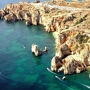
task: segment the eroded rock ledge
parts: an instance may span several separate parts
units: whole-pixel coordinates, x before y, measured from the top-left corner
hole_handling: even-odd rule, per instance
[[[41,25],[45,26],[45,30],[48,32],[53,32],[56,42],[56,54],[53,58],[51,62],[51,70],[59,72],[64,71],[64,74],[68,74],[79,73],[87,69],[88,66],[90,66],[90,10],[89,8],[90,2],[87,3],[86,1],[80,2],[67,2],[63,0],[61,1],[55,0],[54,2],[53,0],[49,2],[34,3],[26,2],[21,2],[17,4],[8,4],[4,9],[0,10],[0,19],[4,19],[8,22],[13,22],[21,20],[24,20],[27,26],[28,25],[36,25],[43,24]],[[73,6],[73,9],[71,9],[72,8]],[[61,7],[62,6],[64,7]],[[70,5],[70,8],[69,7]]]

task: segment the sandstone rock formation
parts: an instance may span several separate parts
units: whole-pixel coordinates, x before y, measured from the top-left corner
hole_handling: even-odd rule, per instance
[[[80,1],[78,0],[71,0],[74,1]]]
[[[85,2],[90,2],[90,0],[82,0]]]
[[[62,65],[60,61],[60,58],[58,56],[54,56],[51,61],[51,70],[53,71],[57,71],[60,67]]]
[[[3,18],[5,14],[4,10],[0,10],[0,19],[4,19]]]
[[[47,52],[48,48],[46,46],[45,49],[41,51],[37,45],[33,44],[32,45],[31,50],[33,54],[34,52],[35,56],[39,56],[46,52]]]
[[[18,19],[17,18],[15,14],[11,13],[12,14],[9,14],[5,16],[4,17],[5,20],[9,22],[9,21],[14,22]]]
[[[49,32],[54,32],[56,43],[56,53],[52,60],[51,61],[51,70],[54,71],[61,72],[59,71],[64,71],[64,74],[68,74],[79,73],[85,70],[86,70],[87,67],[90,66],[90,11],[89,6],[90,8],[90,2],[85,2],[90,0],[84,0],[84,2],[68,2],[64,0],[51,0],[53,1],[48,1],[41,3],[37,3],[21,2],[17,4],[8,4],[4,9],[0,10],[0,19],[4,19],[7,21],[16,22],[14,21],[24,20],[27,26],[30,25],[38,25],[40,24],[44,26],[46,31]],[[42,53],[47,51],[47,48],[44,49],[46,50],[40,51],[37,45],[32,45],[32,52],[37,56],[42,54]],[[75,1],[79,1],[77,0],[72,0]]]
[[[61,71],[61,68],[64,68],[62,69],[64,72],[64,74],[68,74],[79,73],[85,70],[86,70],[86,68],[85,64],[74,59],[72,55],[69,56],[62,60],[63,64],[62,66],[58,71],[58,72]]]
[[[33,44],[32,43],[32,48],[31,49],[32,53],[36,54],[34,55],[36,56],[40,56],[42,53],[37,45]]]

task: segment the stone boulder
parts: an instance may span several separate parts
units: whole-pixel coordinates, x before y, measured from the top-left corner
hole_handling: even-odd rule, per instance
[[[36,56],[40,56],[42,53],[37,45],[33,44],[32,43],[32,48],[31,49],[32,53],[36,54],[34,55]]]
[[[51,61],[51,70],[53,71],[57,71],[58,69],[58,67],[59,69],[61,65],[62,65],[60,61],[60,58],[58,56],[54,56]]]

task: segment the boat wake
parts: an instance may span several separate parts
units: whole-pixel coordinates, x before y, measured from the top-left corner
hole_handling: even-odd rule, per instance
[[[60,77],[56,76],[54,77],[56,78],[61,81],[62,81]]]
[[[48,71],[53,74],[57,74],[53,72],[52,72],[48,67],[47,70]]]
[[[57,76],[54,77],[57,79],[58,79],[58,80],[63,82],[63,81],[60,77],[56,75],[56,73],[51,71],[48,67],[47,70],[47,71]],[[84,84],[78,83],[79,84],[89,89],[90,89],[90,86]],[[67,87],[71,90],[74,90],[72,88],[68,87],[69,86],[63,83],[63,85]]]
[[[80,82],[81,85],[89,89],[90,89],[90,86],[89,86],[85,84],[81,84]]]
[[[57,78],[60,82],[61,80],[63,85],[71,90],[75,90],[71,88],[67,85],[65,84],[64,84],[63,80],[58,76],[55,76],[55,78]]]

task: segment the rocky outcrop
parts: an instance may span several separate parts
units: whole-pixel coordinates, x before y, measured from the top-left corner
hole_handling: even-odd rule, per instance
[[[37,45],[33,44],[32,45],[31,50],[33,54],[34,52],[35,56],[39,56],[46,52],[47,52],[48,48],[46,46],[45,49],[41,51]]]
[[[32,15],[32,24],[34,25],[38,25],[39,24],[40,14],[38,10],[36,11],[34,11]]]
[[[27,13],[26,12],[25,17],[26,25],[28,26],[32,24],[32,22],[31,15]]]
[[[64,76],[63,75],[62,80],[65,80],[67,78]]]
[[[68,31],[64,32],[63,32],[64,34],[62,42],[61,43],[60,40],[61,38],[56,38],[58,39],[60,39],[56,41],[59,41],[57,44],[58,45],[56,51],[56,55],[62,59],[62,67],[61,65],[59,66],[60,68],[56,70],[59,72],[63,71],[65,73],[63,74],[68,74],[79,73],[85,70],[86,70],[86,69],[90,64],[90,47],[89,43],[90,37],[86,34],[81,31],[82,32],[78,31],[74,31],[66,32]],[[61,34],[61,37],[62,37],[62,33],[58,36],[60,37]],[[64,54],[64,53],[66,53],[65,57]]]
[[[80,0],[78,0],[71,0],[75,2],[78,1]]]
[[[25,2],[26,3],[22,2],[18,3],[20,4],[9,4],[5,7],[7,8],[2,9],[0,12],[0,18],[2,18],[6,20],[7,21],[14,22],[18,20],[25,20],[26,21],[26,25],[33,25],[31,24],[36,25],[38,25],[40,20],[39,21],[40,17],[40,13],[38,9],[33,6],[29,3]]]
[[[47,49],[46,45],[44,50],[42,50],[42,54],[43,53],[48,51],[48,47]]]
[[[62,64],[61,65],[60,58],[58,56],[54,56],[51,61],[51,70],[54,71],[58,71],[58,70]]]
[[[61,65],[57,66],[61,68],[56,68],[57,72],[59,72],[63,71],[65,75],[66,74],[81,73],[82,71],[87,70],[87,68],[90,64],[90,33],[89,29],[90,29],[89,25],[90,13],[86,11],[85,13],[81,12],[76,12],[72,14],[70,14],[66,16],[63,15],[63,17],[61,16],[55,17],[55,21],[61,22],[59,23],[58,24],[58,28],[55,29],[56,33],[55,37],[56,41],[56,57],[57,55],[60,59]],[[55,26],[53,27],[56,27],[56,25],[54,24]],[[59,18],[62,17],[62,19]]]
[[[90,0],[81,0],[85,2],[90,2]]]
[[[3,19],[5,15],[5,11],[4,10],[0,10],[0,19]]]
[[[74,59],[72,55],[69,56],[62,60],[63,64],[61,68],[59,68],[58,72],[62,70],[60,69],[63,68],[62,71],[64,71],[64,74],[68,74],[79,73],[85,70],[86,70],[86,68],[85,64],[78,61]]]
[[[66,45],[62,45],[61,48],[61,50],[60,50],[62,54],[61,59],[63,57],[71,54],[71,52],[68,46],[69,45],[64,44]]]
[[[56,56],[60,56],[58,57],[63,58],[66,56],[71,54],[71,51],[67,44],[65,44],[61,46],[60,49],[59,51],[58,49],[58,53],[57,51]]]
[[[32,43],[32,48],[31,49],[32,53],[36,54],[34,55],[36,56],[40,56],[42,53],[37,45],[33,44]]]
[[[9,22],[15,22],[17,19],[16,15],[12,13],[10,14],[9,14],[5,16],[4,17],[5,20]]]
[[[75,57],[74,59],[74,55],[70,55],[66,57],[66,58],[61,61],[61,60],[58,56],[54,56],[52,60],[51,61],[51,70],[54,71],[60,72],[63,71],[65,75],[66,74],[70,74],[77,73],[81,73],[81,72],[86,70],[86,64],[78,60],[77,61]]]
[[[0,19],[4,19],[7,21],[16,22],[14,21],[24,20],[27,26],[30,25],[38,25],[40,24],[44,26],[46,31],[49,32],[54,32],[56,33],[55,37],[56,43],[56,53],[52,60],[51,61],[51,70],[54,71],[61,72],[59,71],[64,71],[64,74],[68,74],[79,73],[87,69],[85,68],[89,66],[90,66],[90,8],[89,10],[90,4],[85,1],[90,1],[88,0],[84,0],[84,2],[68,2],[64,0],[52,0],[52,1],[41,3],[40,3],[37,1],[33,3],[25,2],[21,2],[17,4],[11,4],[7,5],[4,9],[0,10]],[[36,55],[34,56],[38,56],[47,51],[47,50],[46,46],[45,49],[41,51],[40,50],[37,45],[32,44],[32,52]],[[79,1],[77,0],[72,0],[75,1]],[[73,11],[72,8],[69,7],[73,7]],[[59,7],[62,6],[64,7]]]
[[[35,0],[34,3],[40,3],[40,0]]]

